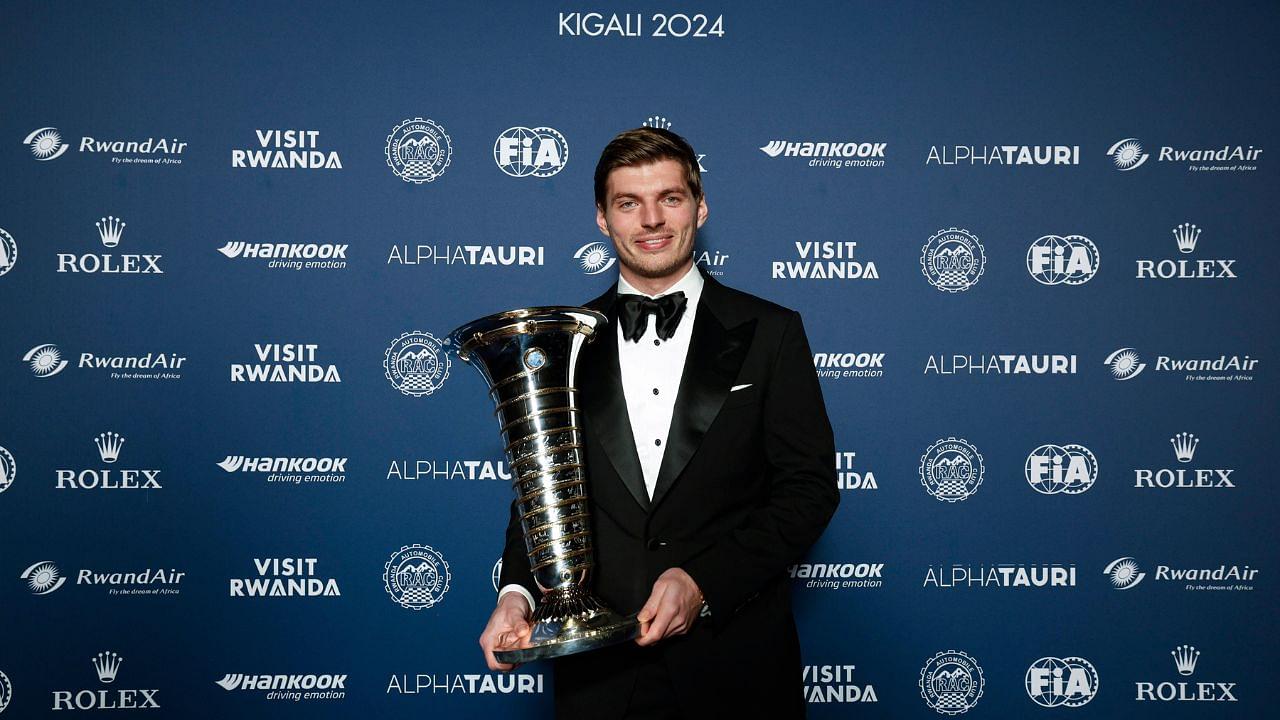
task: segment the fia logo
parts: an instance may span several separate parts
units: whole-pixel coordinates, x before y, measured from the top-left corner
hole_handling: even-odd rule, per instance
[[[0,672],[0,712],[3,712],[8,706],[12,698],[12,686],[7,676],[2,672]]]
[[[1043,657],[1032,663],[1028,669],[1025,678],[1025,687],[1028,694],[1035,703],[1043,707],[1080,707],[1091,701],[1098,691],[1099,684],[1097,671],[1088,660],[1078,657],[1057,658],[1053,657]]]
[[[12,454],[4,447],[0,445],[0,493],[2,493],[10,487],[15,479],[16,475],[16,462]]]
[[[1075,444],[1062,445],[1046,444],[1038,447],[1028,456],[1024,469],[1026,480],[1036,492],[1048,495],[1061,494],[1080,494],[1090,489],[1096,480],[1098,472],[1098,463],[1092,452],[1083,446]]]
[[[0,276],[7,274],[15,265],[17,257],[17,249],[16,242],[12,236],[2,228],[0,228]]]
[[[1070,235],[1066,236],[1046,235],[1033,242],[1027,251],[1026,264],[1029,274],[1038,282],[1045,285],[1081,285],[1093,278],[1099,268],[1100,254],[1093,242],[1081,235]]]
[[[568,142],[561,133],[551,127],[540,127],[530,128],[519,126],[506,129],[498,136],[493,149],[495,163],[505,173],[513,177],[535,177],[542,178],[554,176],[566,166],[569,156]]]

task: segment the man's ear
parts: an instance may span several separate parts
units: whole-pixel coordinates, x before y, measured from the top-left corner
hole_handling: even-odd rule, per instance
[[[706,201],[705,195],[699,199],[697,214],[697,227],[701,228],[708,216],[708,207]]]
[[[596,224],[601,233],[607,237],[611,237],[608,226],[603,207],[597,204],[596,207]]]

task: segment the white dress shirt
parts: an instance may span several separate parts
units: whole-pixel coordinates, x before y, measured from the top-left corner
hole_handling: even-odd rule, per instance
[[[658,338],[654,315],[645,315],[645,332],[637,343],[625,340],[620,322],[615,332],[622,384],[634,441],[648,496],[652,499],[667,441],[699,301],[705,281],[695,265],[678,281],[664,292],[656,295],[640,292],[620,276],[616,287],[619,294],[636,294],[655,299],[676,292],[685,292],[686,307],[673,336],[664,342]],[[499,599],[509,592],[518,592],[528,600],[531,608],[535,607],[534,600],[525,588],[517,584],[509,584],[500,589]]]
[[[688,303],[673,336],[664,342],[658,338],[654,315],[645,315],[646,330],[637,343],[624,339],[620,322],[616,331],[621,379],[635,445],[642,469],[647,495],[652,499],[667,440],[690,340],[704,279],[695,266],[670,288],[657,296],[640,292],[620,277],[618,283],[618,294],[636,294],[654,298],[681,291],[685,293]]]

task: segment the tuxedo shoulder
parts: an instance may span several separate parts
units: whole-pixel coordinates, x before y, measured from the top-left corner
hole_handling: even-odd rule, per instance
[[[716,286],[719,291],[721,308],[732,316],[727,324],[735,324],[753,319],[767,325],[779,324],[783,326],[798,315],[797,311],[774,302],[741,290],[717,283]]]

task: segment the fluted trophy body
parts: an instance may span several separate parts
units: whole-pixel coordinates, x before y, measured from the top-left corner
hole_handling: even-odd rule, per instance
[[[488,383],[511,472],[530,567],[542,597],[535,610],[530,647],[494,652],[500,662],[516,663],[576,653],[634,638],[639,629],[634,616],[622,616],[607,607],[590,592],[591,569],[594,563],[578,391],[574,384],[579,351],[607,320],[601,313],[578,307],[534,307],[496,314],[470,322],[451,333],[446,342],[460,357],[478,370]]]

